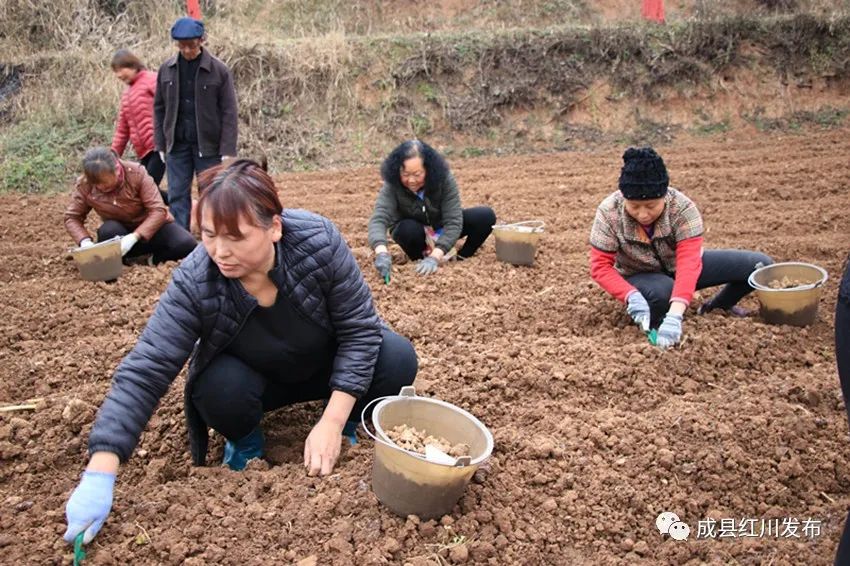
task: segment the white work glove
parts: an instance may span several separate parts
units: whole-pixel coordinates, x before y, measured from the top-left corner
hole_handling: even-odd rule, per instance
[[[91,238],[87,237],[80,241],[79,246],[79,248],[84,249],[90,247],[94,245],[94,243]]]
[[[656,345],[663,349],[669,348],[677,344],[681,341],[682,333],[682,326],[683,316],[679,314],[669,313],[664,318],[662,323],[658,329],[657,340]]]
[[[229,159],[231,159],[235,157],[235,156],[222,155],[221,157],[221,161],[223,162]]]
[[[126,255],[139,240],[138,236],[134,233],[130,233],[122,237],[120,241],[121,250],[122,256]]]
[[[644,296],[638,291],[634,290],[627,296],[627,312],[634,322],[641,327],[644,332],[649,331],[650,321],[650,308]]]
[[[414,269],[420,275],[426,276],[433,274],[437,272],[439,266],[439,262],[434,256],[429,256],[417,262]]]

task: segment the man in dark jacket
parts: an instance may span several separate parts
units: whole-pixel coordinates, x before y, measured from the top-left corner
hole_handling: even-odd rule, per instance
[[[166,61],[159,69],[154,104],[154,139],[156,148],[167,167],[169,207],[177,222],[189,230],[191,208],[191,184],[193,175],[236,155],[238,128],[237,103],[232,75],[226,65],[203,48],[204,26],[202,22],[186,17],[177,20],[171,30],[171,36],[176,41],[179,53]]]

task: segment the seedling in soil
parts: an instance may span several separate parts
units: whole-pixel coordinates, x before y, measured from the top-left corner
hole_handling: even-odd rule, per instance
[[[152,541],[150,536],[144,527],[137,522],[135,522],[136,527],[142,531],[134,537],[134,543],[139,546],[143,546],[151,543]]]

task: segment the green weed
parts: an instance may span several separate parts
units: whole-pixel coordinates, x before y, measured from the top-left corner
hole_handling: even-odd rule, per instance
[[[17,191],[29,193],[40,193],[68,187],[79,173],[81,157],[85,150],[94,145],[110,143],[113,124],[99,123],[85,123],[72,120],[64,123],[45,122],[41,123],[25,122],[13,126],[0,135],[0,191]]]

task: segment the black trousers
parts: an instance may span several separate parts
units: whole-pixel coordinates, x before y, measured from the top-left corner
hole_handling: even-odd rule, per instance
[[[153,254],[153,262],[157,264],[162,262],[180,260],[189,254],[197,245],[197,241],[189,232],[173,222],[166,222],[149,241],[138,241],[124,257],[131,257],[148,254]],[[106,220],[97,230],[97,240],[101,242],[114,237],[127,235],[132,231],[120,222],[113,220]]]
[[[838,374],[848,416],[850,422],[850,261],[848,261],[840,284],[835,316],[835,350]],[[842,566],[850,564],[850,511],[844,524],[844,530],[838,548],[835,560],[836,566]]]
[[[283,383],[268,379],[240,359],[226,354],[217,355],[198,377],[192,392],[192,401],[207,424],[231,441],[239,440],[253,431],[260,423],[263,413],[296,403],[315,400],[329,399],[331,392],[327,376],[301,383]],[[401,387],[412,384],[417,372],[418,364],[414,348],[408,340],[389,330],[384,330],[382,343],[372,381],[368,390],[354,405],[349,419],[359,420],[363,408],[371,401],[379,397],[398,394]]]
[[[161,159],[158,152],[154,150],[145,155],[140,161],[141,165],[145,168],[147,172],[152,178],[157,186],[159,188],[166,169],[165,163]],[[167,192],[160,190],[160,193],[166,205],[168,204],[168,199]]]
[[[706,250],[703,255],[703,267],[696,286],[697,290],[724,284],[724,286],[712,300],[714,308],[728,309],[733,306],[753,290],[747,282],[748,277],[756,268],[757,264],[769,265],[773,263],[770,257],[762,253],[737,250]],[[640,273],[627,277],[628,282],[638,289],[650,305],[652,327],[658,327],[669,309],[669,305],[675,278],[664,273]]]
[[[463,218],[463,225],[460,237],[466,237],[466,241],[458,253],[458,257],[465,258],[472,256],[484,242],[490,234],[493,226],[496,222],[496,216],[492,208],[481,206],[462,210]],[[425,246],[425,225],[413,219],[404,219],[398,223],[392,232],[392,238],[404,251],[409,258],[413,260],[422,259]]]
[[[153,179],[156,185],[159,186],[165,173],[166,168],[157,151],[152,151],[140,159],[140,162],[145,168],[147,172]]]

